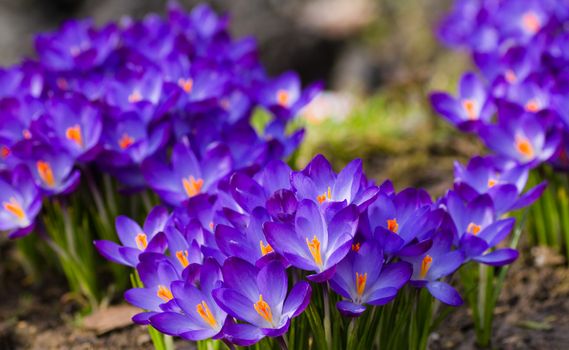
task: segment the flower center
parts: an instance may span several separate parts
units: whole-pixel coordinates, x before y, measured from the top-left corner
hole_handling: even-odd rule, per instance
[[[387,222],[387,226],[388,230],[389,230],[394,233],[398,233],[398,228],[399,226],[396,219],[395,218],[393,219],[388,219]]]
[[[260,245],[260,249],[263,257],[264,256],[274,251],[270,244],[267,243],[266,246],[262,240],[261,239],[259,243]]]
[[[126,133],[123,133],[123,134],[119,140],[118,145],[119,143],[120,148],[124,150],[131,146],[134,142],[134,138],[133,138]]]
[[[273,317],[272,312],[270,307],[263,299],[262,295],[260,293],[259,298],[259,300],[253,305],[256,312],[262,317],[269,323],[273,326]]]
[[[136,103],[141,101],[143,97],[142,97],[141,93],[137,90],[134,90],[128,97],[128,102],[132,103]]]
[[[135,240],[137,247],[141,250],[145,250],[147,247],[148,246],[147,235],[143,233],[139,233],[135,238]]]
[[[25,140],[26,139],[30,139],[32,138],[32,134],[31,133],[28,129],[24,129],[22,132],[22,134]]]
[[[176,257],[180,263],[184,268],[188,266],[189,264],[188,255],[188,251],[186,250],[182,250],[184,251],[178,251],[175,253]]]
[[[77,124],[68,128],[67,127],[65,134],[66,138],[76,143],[78,147],[83,147],[83,143],[80,126]]]
[[[165,302],[168,302],[173,299],[173,296],[170,290],[164,286],[163,285],[159,285],[157,295],[160,298]]]
[[[467,232],[473,234],[473,235],[477,235],[481,230],[481,226],[476,224],[472,222],[468,225],[467,230]]]
[[[328,187],[327,192],[326,192],[322,194],[317,196],[317,200],[319,204],[321,204],[327,200],[331,200],[332,196],[331,193],[331,189],[332,188]]]
[[[16,199],[12,197],[8,202],[3,202],[2,204],[5,210],[20,220],[24,220],[26,217],[26,215],[24,211],[21,206]]]
[[[282,89],[277,91],[277,101],[280,106],[284,107],[288,107],[290,97],[288,92],[285,90]]]
[[[540,110],[540,106],[539,102],[535,99],[530,99],[525,105],[525,107],[526,111],[535,113],[539,111]]]
[[[306,237],[306,242],[310,252],[316,264],[320,267],[322,266],[321,249],[321,244],[319,240],[317,238],[315,234],[313,238],[311,241],[307,238]]]
[[[201,303],[196,305],[196,311],[209,326],[215,329],[218,325],[216,320],[208,306],[206,302],[202,300]]]
[[[0,149],[0,156],[4,159],[6,159],[11,153],[11,151],[9,147],[5,146],[1,146]]]
[[[197,181],[193,176],[189,176],[189,178],[183,178],[182,181],[183,186],[186,193],[188,197],[192,197],[195,196],[200,193],[203,186],[203,179],[198,178]]]
[[[352,244],[352,250],[356,252],[360,252],[359,251],[361,247],[360,243],[358,242],[359,243]]]
[[[45,161],[37,161],[36,164],[36,168],[40,177],[45,184],[49,187],[54,187],[55,185],[55,180],[53,172],[51,167],[49,163]]]
[[[522,17],[522,25],[526,31],[532,34],[534,34],[538,32],[541,28],[541,22],[537,15],[533,12],[531,11],[527,11]]]
[[[467,116],[470,120],[473,120],[477,119],[476,110],[476,102],[470,99],[467,99],[462,101],[462,103],[463,107],[466,112]]]
[[[356,272],[356,288],[358,296],[360,297],[363,295],[366,285],[367,277],[367,273],[363,273],[363,274]]]
[[[489,178],[487,184],[489,189],[490,188],[491,188],[496,185],[498,181],[495,179]]]
[[[515,83],[517,81],[517,77],[514,71],[510,69],[508,69],[505,73],[505,77],[507,82],[511,84]]]
[[[178,81],[178,85],[187,93],[189,94],[192,90],[193,86],[193,80],[190,78],[186,79],[180,78]]]
[[[533,158],[534,154],[534,150],[532,145],[531,144],[528,139],[522,136],[516,136],[516,142],[515,140],[516,145],[515,145],[517,150],[520,154],[526,158],[530,159]]]
[[[421,265],[420,278],[424,279],[426,276],[431,266],[433,260],[431,256],[430,255],[426,255],[422,260]]]

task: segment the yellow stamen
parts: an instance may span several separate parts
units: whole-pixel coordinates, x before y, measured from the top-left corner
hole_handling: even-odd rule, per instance
[[[184,268],[188,266],[189,265],[188,256],[188,251],[186,250],[182,251],[177,251],[175,255],[176,255],[176,257],[180,263]]]
[[[9,202],[3,202],[2,204],[5,210],[16,217],[21,220],[23,220],[27,217],[24,211],[21,206],[16,199],[12,197],[13,198],[10,198]]]
[[[420,278],[424,279],[430,268],[433,260],[431,256],[430,255],[426,255],[423,259],[421,265]]]
[[[307,238],[306,237],[306,242],[310,252],[315,262],[318,266],[322,266],[321,249],[321,244],[320,242],[315,235],[311,241]]]
[[[474,120],[477,119],[476,111],[475,109],[476,105],[475,101],[474,101],[470,99],[467,99],[462,101],[463,108],[465,109],[467,115],[470,120]]]
[[[139,91],[135,90],[128,96],[128,102],[132,103],[136,103],[141,101],[143,97]]]
[[[258,314],[263,317],[266,321],[272,325],[273,323],[273,317],[272,312],[270,307],[263,299],[262,295],[260,293],[259,298],[259,300],[253,305]]]
[[[522,24],[525,30],[533,34],[537,33],[541,28],[541,22],[540,20],[534,12],[530,11],[529,11],[522,16]]]
[[[508,69],[505,73],[505,77],[507,82],[511,84],[515,83],[517,81],[517,77],[514,71],[510,69]]]
[[[203,179],[198,178],[197,181],[193,176],[189,176],[189,178],[183,178],[182,181],[184,189],[188,197],[192,197],[195,196],[200,193],[203,186]]]
[[[185,79],[181,78],[178,80],[178,84],[186,93],[190,93],[192,91],[193,85],[193,81],[191,78]]]
[[[534,150],[532,145],[527,138],[526,138],[522,136],[516,136],[516,142],[515,140],[516,145],[515,145],[518,152],[525,157],[529,159],[533,158],[534,154]]]
[[[211,327],[215,329],[218,325],[216,320],[213,315],[206,302],[202,300],[202,302],[201,303],[196,305],[196,310],[197,312],[207,324]]]
[[[83,147],[83,143],[81,131],[81,127],[77,124],[73,126],[68,128],[67,127],[65,134],[66,138],[76,143],[78,147]]]
[[[481,226],[471,222],[468,226],[467,228],[467,232],[473,234],[473,235],[477,235],[481,230]]]
[[[260,244],[260,248],[262,255],[263,256],[264,256],[269,253],[273,252],[273,249],[270,244],[265,245],[263,241],[261,239],[259,243]]]
[[[354,243],[356,244],[352,244],[352,250],[356,252],[360,252],[359,251],[361,247],[360,243]]]
[[[316,198],[319,204],[321,204],[327,200],[331,200],[332,198],[331,187],[328,187],[327,192],[326,192],[322,194],[317,196],[317,198]]]
[[[361,273],[356,272],[356,280],[357,294],[361,297],[363,294],[365,289],[367,278],[367,273],[359,274]]]
[[[488,179],[488,183],[487,183],[489,188],[491,188],[496,185],[498,181],[495,179]]]
[[[540,106],[538,101],[536,99],[532,99],[526,103],[525,107],[526,111],[535,113],[539,111],[540,110]]]
[[[0,146],[0,154],[3,159],[7,158],[11,153],[11,149],[6,146],[2,146],[1,148]]]
[[[288,92],[286,90],[282,90],[282,89],[277,91],[277,101],[279,105],[283,107],[287,107],[288,106],[290,97]]]
[[[170,290],[164,286],[163,285],[159,285],[157,293],[157,296],[163,300],[164,302],[168,302],[173,299],[173,296]]]
[[[49,187],[54,187],[55,185],[55,180],[52,169],[49,163],[45,161],[37,161],[36,164],[36,168],[40,177],[45,184]]]
[[[120,139],[118,143],[121,149],[123,149],[123,150],[131,146],[134,142],[134,138],[133,138],[126,133],[124,133]]]
[[[137,247],[141,250],[145,250],[147,247],[148,246],[147,235],[143,233],[139,233],[135,238],[135,240]]]
[[[388,230],[389,230],[394,233],[398,233],[398,226],[399,226],[396,219],[395,218],[393,219],[388,219],[387,222]]]

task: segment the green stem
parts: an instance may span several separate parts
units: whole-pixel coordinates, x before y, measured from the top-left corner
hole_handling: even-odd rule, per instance
[[[328,349],[332,349],[332,343],[331,324],[330,305],[329,301],[329,297],[328,284],[325,284],[322,289],[323,291],[324,313],[324,330],[327,347]]]
[[[280,336],[276,338],[276,339],[280,346],[281,350],[288,350],[288,346],[285,338],[283,337],[285,336]]]

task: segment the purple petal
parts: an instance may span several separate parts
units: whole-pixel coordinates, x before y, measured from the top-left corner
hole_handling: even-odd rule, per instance
[[[365,306],[360,304],[356,304],[350,301],[344,300],[337,302],[336,306],[338,310],[339,310],[341,314],[347,317],[357,317],[361,315],[366,309],[366,307]]]
[[[283,317],[294,318],[301,314],[310,302],[311,294],[311,287],[308,283],[304,281],[300,281],[293,287],[285,301],[282,312]]]
[[[177,336],[180,334],[200,327],[194,323],[187,317],[178,313],[170,312],[163,312],[150,317],[150,324],[155,328],[161,332],[170,335]]]
[[[453,306],[459,306],[463,304],[463,300],[457,291],[452,287],[446,283],[438,281],[428,282],[426,286],[430,293],[437,299],[446,304]]]
[[[381,288],[374,291],[367,296],[367,303],[371,305],[378,306],[384,305],[390,302],[396,297],[398,290],[397,288],[389,287]]]
[[[487,254],[476,258],[472,260],[474,260],[481,263],[493,266],[501,266],[509,264],[516,260],[519,255],[518,251],[510,248],[502,248],[504,249],[499,249]]]
[[[236,345],[241,346],[250,346],[256,343],[265,337],[260,328],[248,324],[244,324],[228,323],[224,328],[225,338],[230,342]]]

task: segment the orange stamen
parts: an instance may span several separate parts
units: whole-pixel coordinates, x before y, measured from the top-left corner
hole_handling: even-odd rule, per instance
[[[132,103],[136,103],[141,101],[143,97],[139,91],[135,90],[128,96],[128,102]]]
[[[9,202],[3,202],[2,204],[5,210],[20,220],[24,220],[26,217],[26,215],[24,211],[21,206],[16,199],[12,197],[13,198],[10,198]]]
[[[118,143],[121,149],[123,149],[123,150],[131,146],[134,142],[134,138],[130,137],[127,133],[124,133],[121,138],[120,138]]]
[[[361,297],[363,294],[365,289],[367,278],[367,273],[359,274],[361,273],[356,272],[356,280],[357,294]]]
[[[189,94],[192,90],[193,86],[193,80],[190,78],[186,79],[180,78],[178,81],[178,85],[187,93]]]
[[[511,84],[515,83],[517,81],[517,77],[514,71],[510,69],[508,69],[505,73],[505,77],[507,82]]]
[[[135,238],[135,240],[137,247],[141,250],[145,250],[147,247],[148,246],[147,235],[143,233],[139,233]]]
[[[332,198],[331,188],[329,186],[326,192],[322,194],[317,196],[317,198],[316,198],[319,204],[321,204],[327,200],[331,200]]]
[[[535,113],[539,111],[540,109],[540,105],[537,100],[533,99],[532,99],[526,103],[525,107],[526,111]]]
[[[259,298],[259,300],[253,305],[255,310],[262,317],[269,323],[272,325],[273,323],[273,317],[272,312],[270,307],[263,299],[262,295],[260,293]]]
[[[476,105],[475,101],[468,99],[464,100],[462,102],[463,107],[466,112],[467,115],[470,120],[474,120],[477,119],[476,111],[475,109]]]
[[[358,242],[359,243],[352,244],[352,250],[356,252],[360,252],[359,251],[361,247],[360,243]]]
[[[534,150],[532,145],[527,138],[521,136],[517,136],[515,141],[516,145],[515,145],[518,152],[525,157],[529,159],[533,158],[534,154]]]
[[[76,143],[78,147],[83,147],[83,143],[81,131],[81,127],[77,124],[68,128],[67,127],[65,134],[66,138]]]
[[[522,16],[522,24],[525,30],[533,34],[537,33],[541,28],[541,22],[540,20],[534,12],[530,11],[529,11]]]
[[[157,293],[157,296],[163,300],[164,302],[168,302],[173,299],[173,297],[172,293],[169,289],[162,285],[159,285]]]
[[[54,187],[55,185],[55,180],[52,169],[49,163],[45,161],[37,161],[36,164],[36,168],[40,177],[45,184],[49,187]]]
[[[393,219],[389,219],[387,220],[387,224],[388,230],[389,230],[394,233],[398,233],[398,226],[399,226],[396,219],[395,218]]]
[[[202,300],[202,302],[201,303],[196,305],[196,310],[197,312],[207,324],[211,327],[215,329],[218,325],[216,320],[213,315],[206,302]]]
[[[203,179],[198,178],[197,181],[193,176],[189,176],[189,178],[183,178],[182,181],[183,186],[186,193],[188,197],[192,197],[195,196],[200,193],[204,183]]]
[[[433,260],[431,256],[430,255],[426,255],[423,259],[421,265],[420,278],[424,279],[430,268]]]
[[[488,183],[488,187],[491,188],[497,184],[497,180],[493,179],[489,179],[487,185]]]
[[[473,235],[477,235],[481,230],[481,226],[479,225],[477,225],[471,222],[468,226],[467,228],[467,232],[473,234]]]
[[[261,239],[259,243],[260,245],[260,249],[263,257],[264,256],[274,251],[270,244],[265,245],[263,241]]]
[[[189,264],[188,255],[188,251],[186,250],[182,251],[177,251],[175,255],[176,255],[176,257],[180,263],[184,268],[188,266]]]
[[[6,146],[2,146],[1,148],[0,146],[0,154],[3,159],[7,158],[11,153],[11,149]]]
[[[31,132],[29,130],[25,129],[22,132],[22,136],[23,134],[24,139],[31,139],[32,137]]]
[[[306,242],[310,252],[315,262],[318,266],[322,266],[321,249],[321,244],[320,242],[315,235],[311,241],[307,238],[306,237]]]
[[[282,89],[277,91],[277,101],[279,105],[283,107],[287,107],[288,106],[290,97],[288,92],[286,90],[282,90]]]

